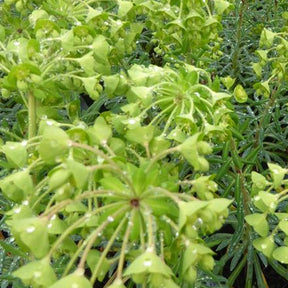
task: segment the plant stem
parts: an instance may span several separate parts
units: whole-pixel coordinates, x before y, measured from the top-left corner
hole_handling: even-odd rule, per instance
[[[92,275],[90,279],[90,282],[93,284],[95,281],[96,280],[98,271],[101,266],[102,263],[104,259],[109,251],[117,236],[124,224],[124,223],[128,220],[124,217],[121,221],[117,228],[114,232],[112,236],[110,238],[104,250],[101,254],[101,256],[97,263],[96,267],[95,267]]]
[[[122,278],[122,276],[124,265],[126,250],[126,249],[130,234],[133,224],[132,220],[131,219],[128,223],[127,227],[122,244],[119,261],[118,263],[117,274],[117,278],[120,279]]]
[[[72,267],[74,262],[76,261],[79,255],[83,249],[85,245],[85,241],[82,240],[81,243],[79,243],[77,244],[78,248],[73,254],[73,255],[70,260],[68,264],[67,264],[65,269],[62,275],[61,276],[61,277],[65,277],[68,274]]]
[[[261,141],[260,136],[260,132],[262,131],[265,121],[266,118],[267,120],[267,117],[271,117],[269,111],[274,104],[278,93],[276,92],[281,90],[280,87],[276,90],[273,90],[273,92],[268,102],[267,103],[261,118],[255,134],[255,140],[254,147],[258,147],[260,145]],[[262,144],[263,146],[263,143]]]
[[[246,4],[246,1],[237,1],[239,2],[235,5],[238,9],[236,10],[236,14],[238,11],[238,17],[236,35],[236,41],[235,48],[232,55],[232,76],[238,78],[239,70],[239,61],[240,51],[241,47],[240,47],[242,39],[242,32],[243,16]],[[238,10],[239,8],[239,6],[241,6],[240,11]]]
[[[53,254],[64,239],[75,229],[85,221],[88,218],[84,215],[76,221],[63,232],[57,239],[54,243],[49,252],[49,257],[51,258]],[[114,203],[112,204],[103,206],[99,208],[98,208],[92,212],[89,212],[91,216],[92,216],[103,211],[104,210],[119,205],[118,203]],[[98,226],[97,232],[99,232],[99,227]],[[106,223],[107,219],[106,221],[103,223]],[[124,208],[128,209],[125,207],[124,207]],[[122,208],[121,211],[123,210]]]
[[[145,213],[147,213],[147,219],[148,217],[147,222],[148,238],[148,248],[153,250],[155,249],[155,245],[153,235],[153,224],[152,213],[149,207],[145,207]]]
[[[165,189],[161,187],[151,187],[151,191],[148,192],[158,192],[162,194],[161,196],[164,195],[166,196],[164,197],[168,197],[172,200],[177,204],[179,204],[180,201],[178,197],[177,198],[177,193],[175,196],[175,194],[170,192],[170,191]],[[154,197],[152,196],[153,198],[157,198],[157,196],[159,196],[160,195],[154,195]]]
[[[173,147],[163,151],[156,155],[152,158],[151,159],[149,164],[146,169],[147,173],[149,171],[154,164],[156,162],[167,155],[174,152],[179,151],[179,146],[175,146],[177,147]]]
[[[28,94],[28,138],[30,139],[36,136],[37,125],[36,122],[36,113],[37,103],[32,91],[29,91]]]
[[[109,217],[111,217],[111,218],[113,222],[115,217],[116,218],[120,214],[124,212],[129,208],[127,207],[123,207],[123,208],[117,211],[113,214],[108,217],[99,227],[90,234],[89,238],[90,238],[81,258],[79,265],[78,263],[78,268],[80,268],[84,269],[86,260],[88,256],[88,254],[94,244],[96,240],[99,236],[99,232],[100,234],[106,226],[110,224],[111,221]]]

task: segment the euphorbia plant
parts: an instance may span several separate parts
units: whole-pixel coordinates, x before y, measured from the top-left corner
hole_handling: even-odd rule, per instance
[[[0,66],[4,73],[1,83],[2,97],[14,97],[26,106],[28,113],[28,137],[21,142],[7,142],[0,148],[11,170],[0,182],[2,193],[14,204],[6,214],[7,223],[18,246],[27,256],[27,264],[15,271],[13,275],[20,278],[24,284],[34,287],[91,287],[97,281],[105,283],[107,287],[123,287],[139,283],[144,287],[190,287],[195,282],[198,270],[211,271],[214,265],[213,252],[201,238],[220,229],[228,215],[228,207],[233,200],[219,198],[216,193],[217,187],[211,176],[203,174],[210,168],[205,155],[211,154],[214,141],[224,140],[232,123],[229,101],[230,94],[221,90],[219,79],[212,81],[209,73],[202,69],[184,63],[180,60],[187,52],[189,61],[197,54],[211,51],[206,44],[217,37],[218,20],[212,14],[213,4],[208,1],[194,1],[196,5],[190,16],[190,2],[124,1],[81,1],[73,3],[69,1],[17,1],[6,1],[1,4],[4,24],[11,23],[10,12],[20,16],[19,32],[11,33],[14,28],[1,26],[1,47]],[[175,42],[175,59],[164,67],[133,65],[124,57],[132,56],[145,24],[143,19],[147,20],[148,29],[154,30],[155,19],[165,28],[163,36],[158,29],[150,40],[155,44],[155,39],[159,39],[158,53],[165,52],[172,35]],[[84,91],[95,101],[101,96],[113,98],[122,96],[118,109],[104,112],[96,117],[92,126],[82,122],[78,118],[79,100],[77,96]],[[214,7],[220,15],[231,6],[228,2],[218,0]],[[201,36],[200,41],[189,47],[191,31]],[[66,264],[59,270],[55,268],[58,261]],[[206,32],[202,35],[198,29],[199,24]],[[188,31],[181,26],[190,22]],[[177,41],[183,36],[183,43]]]
[[[213,251],[206,247],[200,236],[211,233],[220,228],[228,214],[227,208],[231,201],[224,199],[212,199],[217,185],[212,181],[203,181],[196,191],[192,189],[190,193],[179,193],[179,179],[177,166],[167,160],[166,155],[182,159],[182,152],[185,157],[196,148],[189,145],[204,145],[197,134],[186,139],[183,143],[158,152],[153,156],[144,156],[138,164],[126,157],[132,148],[121,146],[120,138],[112,137],[112,132],[107,124],[98,118],[92,128],[86,129],[75,127],[65,131],[59,128],[57,123],[50,120],[42,120],[39,140],[31,138],[25,146],[9,142],[2,149],[11,163],[24,170],[15,172],[2,180],[0,184],[3,193],[17,204],[7,215],[7,222],[19,246],[32,255],[35,260],[16,271],[14,275],[20,277],[26,285],[50,287],[72,283],[84,283],[90,287],[84,277],[85,269],[91,269],[90,283],[103,280],[108,271],[113,272],[116,283],[131,277],[134,282],[157,287],[161,284],[173,287],[195,282],[197,268],[212,270],[213,266]],[[66,267],[58,283],[49,263],[59,257],[64,257],[67,261]],[[27,151],[36,149],[38,157],[27,167]],[[184,181],[183,185],[200,183],[201,177],[194,181]],[[206,195],[207,200],[198,200],[194,195]],[[33,183],[31,174],[36,175],[36,182]],[[43,179],[41,171],[49,172]],[[213,192],[209,197],[206,188]],[[202,168],[195,164],[197,171]],[[195,158],[190,162],[194,165]]]

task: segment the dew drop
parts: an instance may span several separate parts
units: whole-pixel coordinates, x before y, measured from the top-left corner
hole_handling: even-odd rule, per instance
[[[31,226],[27,228],[26,231],[28,233],[33,233],[35,231],[35,227],[33,226]]]
[[[192,225],[192,229],[194,230],[198,230],[197,229],[196,225]]]
[[[22,202],[22,205],[27,206],[29,205],[29,201],[27,200],[26,200]]]
[[[49,120],[47,120],[46,123],[48,126],[52,126],[53,125],[53,121]]]
[[[15,214],[19,214],[21,211],[21,207],[17,207],[19,208],[14,209],[14,212]]]
[[[50,223],[47,225],[48,229],[51,229],[52,227],[52,223]]]
[[[109,221],[107,222],[113,222],[114,220],[115,219],[111,216],[108,216],[107,220]]]
[[[268,206],[272,209],[276,208],[276,206],[274,202],[273,202]]]
[[[15,145],[11,145],[9,146],[10,150],[14,150],[16,148]]]
[[[149,252],[153,252],[154,250],[153,246],[151,246],[147,248],[146,251]]]
[[[203,223],[203,219],[201,218],[197,218],[197,224],[202,225]]]
[[[55,158],[55,162],[58,163],[62,162],[62,157],[58,156],[56,157]],[[53,146],[52,144],[51,146]]]
[[[133,119],[129,119],[128,122],[128,123],[132,125],[136,124],[136,120],[132,118]]]
[[[27,144],[27,140],[25,140],[21,142],[21,145],[25,147]]]
[[[143,263],[144,266],[147,267],[151,267],[152,265],[152,261],[150,260],[145,260]]]
[[[14,43],[14,46],[19,46],[20,44],[20,42],[18,41],[14,41],[13,45]]]
[[[261,244],[261,248],[263,249],[266,249],[267,247],[267,245],[265,244]]]
[[[279,174],[279,171],[276,169],[272,169],[272,171],[275,175]]]
[[[34,273],[34,277],[37,278],[38,278],[42,276],[42,273],[39,271],[35,271]]]

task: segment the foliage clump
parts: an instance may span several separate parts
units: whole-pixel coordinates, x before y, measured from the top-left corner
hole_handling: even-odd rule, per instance
[[[8,252],[15,257],[13,272],[1,267],[4,288],[11,282],[18,287],[113,287],[205,287],[213,285],[232,287],[246,264],[246,287],[252,287],[252,283],[265,288],[266,280],[261,270],[261,261],[265,267],[269,264],[285,278],[282,264],[287,264],[286,179],[287,170],[273,161],[285,166],[286,160],[278,150],[283,151],[271,125],[271,111],[280,119],[278,102],[285,91],[287,55],[285,45],[287,29],[282,19],[283,29],[264,28],[252,44],[259,47],[249,59],[243,59],[252,78],[245,80],[238,66],[243,56],[242,40],[248,11],[259,7],[251,1],[204,0],[180,1],[126,1],[11,0],[0,2],[0,83],[2,104],[6,107],[5,113],[11,118],[0,131],[1,135],[1,200],[5,205],[1,222],[6,239],[0,242],[3,258]],[[231,58],[231,75],[227,74],[225,54],[231,48],[224,38],[229,36],[229,17],[238,19]],[[280,136],[286,119],[284,115],[277,132]],[[288,19],[284,11],[284,22]]]

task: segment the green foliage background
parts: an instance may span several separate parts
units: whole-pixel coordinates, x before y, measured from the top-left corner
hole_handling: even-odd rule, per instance
[[[1,287],[172,287],[282,287],[287,279],[288,249],[287,172],[287,108],[288,6],[286,1],[231,0],[144,0],[75,1],[69,0],[0,0],[0,68],[1,108],[0,203],[1,207],[0,234],[0,271]],[[280,277],[279,286],[274,286],[273,277]]]

